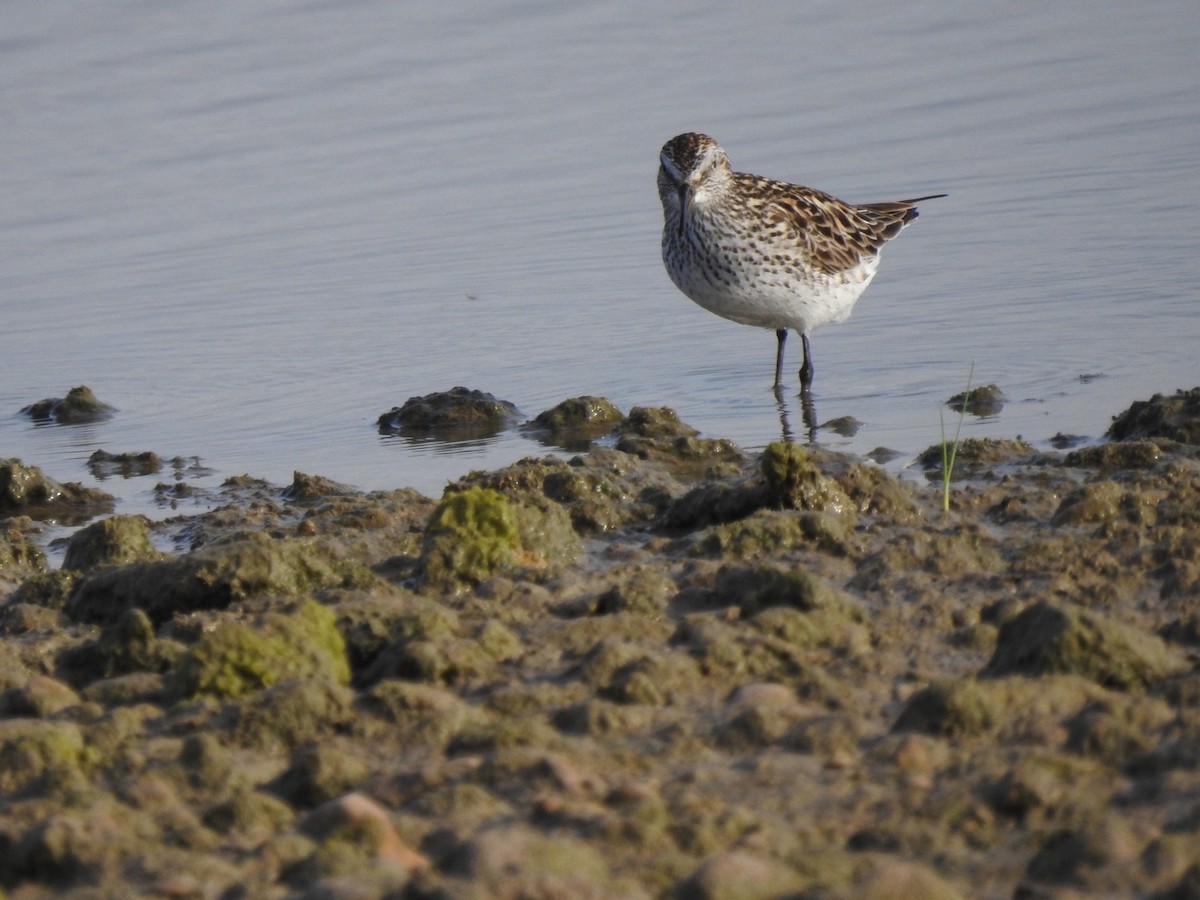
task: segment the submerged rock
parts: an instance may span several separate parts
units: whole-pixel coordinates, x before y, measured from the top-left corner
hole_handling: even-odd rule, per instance
[[[87,467],[94,477],[101,480],[109,477],[120,476],[126,478],[158,473],[162,467],[162,459],[152,451],[114,454],[98,449],[92,453],[87,462]]]
[[[980,417],[990,417],[998,415],[1002,410],[1007,399],[1002,390],[995,384],[989,384],[969,389],[954,395],[947,401],[947,405],[955,412],[966,413]]]
[[[381,433],[456,441],[490,437],[513,425],[520,417],[519,411],[513,403],[495,398],[492,394],[459,386],[447,391],[409,398],[403,406],[394,408],[380,416],[377,423]]]
[[[554,407],[541,413],[531,421],[522,426],[522,431],[554,446],[573,451],[582,451],[587,449],[593,441],[611,432],[625,418],[616,406],[604,398],[589,396],[581,396],[563,401]]]
[[[46,423],[51,422],[62,425],[83,424],[97,422],[111,418],[114,408],[98,399],[88,387],[80,386],[71,389],[65,398],[48,398],[22,408],[21,413],[28,416],[37,422]]]

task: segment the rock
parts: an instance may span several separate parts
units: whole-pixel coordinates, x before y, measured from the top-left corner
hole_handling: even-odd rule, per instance
[[[510,402],[497,399],[493,395],[459,386],[447,391],[409,398],[402,407],[396,407],[380,416],[377,424],[382,434],[398,434],[410,437],[428,437],[450,441],[476,440],[493,436],[519,420],[519,410]]]
[[[0,599],[13,587],[29,576],[47,571],[47,567],[45,553],[39,545],[25,537],[19,530],[7,528],[0,532]]]
[[[244,539],[211,545],[184,556],[96,570],[78,584],[67,605],[67,614],[77,621],[111,622],[127,609],[141,608],[157,623],[176,615],[202,609],[217,609],[259,595],[298,596],[313,590],[372,580],[368,572],[343,562],[325,546],[311,539],[271,539],[267,534],[252,534]]]
[[[597,599],[594,611],[600,615],[624,612],[659,615],[665,612],[669,599],[678,591],[675,582],[658,568],[646,567],[622,573],[614,585],[600,595]]]
[[[45,675],[33,675],[22,685],[0,692],[0,715],[9,716],[26,716],[44,718],[76,705],[80,702],[79,696],[67,684]]]
[[[352,792],[320,805],[301,822],[301,830],[321,841],[340,840],[356,844],[369,856],[396,864],[409,871],[422,871],[430,868],[430,860],[407,845],[397,833],[386,810],[368,796],[357,792]]]
[[[229,738],[239,746],[254,749],[287,751],[307,743],[327,739],[329,735],[344,730],[354,717],[354,693],[343,684],[320,674],[308,677],[298,677],[283,681],[254,694],[249,694],[226,707],[223,720],[228,726]]]
[[[294,502],[310,502],[333,496],[342,496],[355,493],[353,488],[324,477],[309,475],[297,471],[293,472],[293,482],[282,494],[284,499]]]
[[[742,851],[729,851],[712,855],[684,880],[676,885],[672,893],[679,900],[768,900],[802,894],[810,886],[808,880],[794,869],[780,861],[755,855]]]
[[[868,876],[854,886],[853,891],[843,893],[835,892],[833,896],[856,900],[962,900],[963,896],[958,890],[929,867],[908,861],[888,858],[877,863]]]
[[[1003,693],[988,684],[982,684],[972,679],[958,679],[937,682],[915,693],[906,705],[894,726],[896,732],[912,731],[943,736],[977,736],[986,734],[998,726],[1006,709],[1006,699]]]
[[[65,788],[76,788],[86,783],[81,768],[85,758],[85,747],[83,735],[79,727],[72,722],[22,718],[0,719],[0,792],[10,796],[21,790],[38,789],[55,795]]]
[[[105,626],[97,640],[87,642],[66,651],[59,656],[59,664],[68,679],[78,686],[87,685],[98,680],[136,672],[162,673],[171,668],[185,652],[184,646],[175,641],[158,638],[150,618],[141,609],[130,609],[121,614],[115,621]]]
[[[802,569],[791,569],[769,564],[755,565],[735,565],[724,567],[717,575],[714,592],[720,604],[737,606],[744,616],[749,617],[767,608],[781,606],[805,612],[831,611],[848,621],[861,621],[865,618],[858,606],[846,596],[823,580]]]
[[[0,459],[0,515],[23,514],[35,520],[54,518],[65,524],[77,524],[103,512],[111,512],[114,500],[110,495],[75,483],[62,484],[47,476],[38,468],[24,465],[19,459]]]
[[[445,863],[450,874],[468,878],[483,890],[483,895],[514,898],[524,896],[598,898],[620,896],[608,866],[600,852],[581,840],[568,836],[554,837],[544,836],[529,828],[517,825],[485,829],[460,846]]]
[[[1111,471],[1149,469],[1155,466],[1163,457],[1163,450],[1151,440],[1129,440],[1118,443],[1110,443],[1078,449],[1068,453],[1063,462],[1066,466],[1097,469]]]
[[[112,454],[102,449],[98,449],[92,453],[87,462],[87,466],[92,475],[100,480],[117,476],[127,478],[158,473],[162,467],[162,460],[158,455],[150,451],[131,453]]]
[[[1169,398],[1156,393],[1148,401],[1136,401],[1125,411],[1114,418],[1107,435],[1115,440],[1122,441],[1132,439],[1161,437],[1191,445],[1200,444],[1200,386],[1186,391],[1181,390]]]
[[[1073,606],[1038,602],[1001,626],[995,653],[981,674],[992,677],[1014,674],[1037,675],[1051,673],[1077,674],[1116,691],[1144,689],[1188,668],[1188,664],[1179,651],[1167,645],[1157,636],[1114,621],[1097,612]]]
[[[959,443],[954,455],[954,468],[952,474],[954,480],[964,477],[966,472],[993,466],[1012,466],[1029,463],[1039,456],[1033,446],[1020,439],[967,438]],[[931,446],[920,454],[917,461],[925,470],[930,480],[942,480],[943,452],[950,452],[951,448],[945,448],[940,443]]]
[[[822,472],[814,457],[806,450],[792,443],[775,442],[768,445],[761,456],[760,469],[767,486],[772,505],[788,509],[807,510],[854,516],[854,504],[836,480]]]
[[[102,565],[120,565],[133,562],[152,561],[163,558],[164,554],[156,550],[150,542],[148,520],[141,516],[130,516],[118,515],[97,521],[76,532],[69,540],[63,563],[63,569],[82,572]]]
[[[972,388],[954,395],[947,401],[947,405],[955,412],[966,413],[980,417],[988,417],[997,416],[1002,410],[1007,399],[1002,390],[995,383]]]
[[[80,386],[71,389],[65,398],[49,398],[22,408],[21,413],[30,417],[36,422],[46,423],[51,422],[62,425],[68,425],[92,423],[106,420],[112,416],[114,408],[98,400],[91,390],[85,386]]]
[[[514,500],[488,488],[470,487],[463,490],[449,491],[432,514],[426,529],[419,566],[423,584],[444,589],[459,589],[475,585],[494,574],[507,570],[545,571],[572,562],[580,551],[579,541],[568,516],[561,506],[541,498],[526,495]]]
[[[1036,882],[1086,884],[1086,878],[1091,871],[1107,866],[1127,863],[1135,859],[1140,852],[1143,841],[1121,817],[1112,813],[1093,816],[1078,827],[1057,831],[1046,840],[1030,862],[1026,874],[1028,878]]]
[[[297,806],[312,807],[336,798],[364,781],[369,773],[369,767],[349,742],[340,742],[335,739],[307,743],[293,748],[288,767],[274,784],[275,790]]]
[[[718,473],[728,474],[739,470],[743,461],[741,451],[731,441],[699,438],[698,431],[680,420],[676,412],[666,407],[655,408],[634,407],[616,429],[618,451],[663,464],[676,477],[688,481]]]
[[[304,600],[287,612],[268,612],[253,623],[232,619],[221,622],[185,653],[171,674],[171,685],[178,696],[188,698],[202,695],[236,698],[289,679],[300,678],[325,678],[342,685],[349,682],[349,669],[343,640],[335,625],[335,617],[332,611],[310,600]]]
[[[590,396],[582,396],[563,401],[554,407],[541,413],[532,420],[522,426],[522,431],[550,445],[577,452],[586,450],[595,440],[611,432],[625,417],[608,399]]]

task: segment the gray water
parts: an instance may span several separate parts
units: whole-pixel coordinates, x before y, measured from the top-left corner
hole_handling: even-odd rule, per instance
[[[999,384],[1010,400],[998,417],[966,420],[965,436],[1021,436],[1041,447],[1060,431],[1099,439],[1113,414],[1151,393],[1200,384],[1196,287],[1200,199],[1200,18],[1185,0],[1091,3],[662,2],[340,2],[74,3],[10,0],[0,6],[0,452],[119,496],[121,511],[166,516],[153,502],[154,476],[96,483],[83,464],[93,450],[198,456],[212,471],[201,487],[243,472],[287,484],[294,468],[371,489],[410,486],[435,495],[455,476],[547,451],[513,432],[481,444],[414,443],[379,436],[374,419],[409,397],[464,384],[515,402],[528,417],[572,395],[602,394],[621,406],[668,405],[709,436],[730,437],[751,451],[788,432],[805,439],[798,398],[771,395],[774,336],[710,316],[674,290],[660,266],[657,149],[678,131],[702,130],[722,141],[736,168],[819,187],[858,203],[947,191],[885,252],[880,273],[847,322],[814,335],[816,420],[852,416],[864,424],[853,437],[818,430],[821,444],[861,454],[882,446],[899,452],[894,471],[939,439],[939,409],[968,382]],[[84,383],[120,411],[111,421],[88,427],[34,427],[18,409]]]

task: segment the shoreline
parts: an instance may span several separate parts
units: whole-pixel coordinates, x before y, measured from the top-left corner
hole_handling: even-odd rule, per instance
[[[9,514],[0,575],[0,799],[0,885],[15,898],[139,890],[188,896],[323,897],[545,896],[866,897],[994,897],[1185,891],[1200,883],[1200,692],[1194,666],[1200,639],[1200,389],[1138,403],[1116,418],[1110,440],[1053,456],[1018,440],[968,439],[959,448],[949,514],[941,511],[941,491],[838,453],[779,442],[752,456],[725,440],[703,438],[667,409],[611,410],[595,397],[569,400],[530,423],[577,449],[571,459],[533,458],[457,480],[438,501],[408,489],[363,492],[300,472],[286,489],[247,477],[226,480],[217,509],[156,522],[106,511],[68,540],[62,570],[46,570],[24,511]],[[156,550],[165,535],[181,552]]]

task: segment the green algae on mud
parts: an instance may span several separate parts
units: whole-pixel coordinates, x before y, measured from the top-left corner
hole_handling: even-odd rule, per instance
[[[47,572],[25,507],[11,509],[0,553],[0,889],[19,895],[443,896],[986,897],[1075,895],[1185,896],[1200,848],[1200,675],[1200,447],[1193,443],[1191,393],[1138,406],[1127,439],[1050,455],[1020,441],[963,442],[953,513],[942,512],[936,491],[818,447],[776,443],[756,455],[697,433],[668,409],[643,407],[614,419],[597,397],[565,401],[538,426],[556,446],[572,443],[554,429],[605,418],[570,460],[548,456],[462,477],[436,501],[405,490],[365,493],[300,472],[286,489],[247,478],[226,482],[221,509],[164,523],[111,515],[79,531],[68,546],[69,567]],[[166,536],[186,552],[160,554]]]

